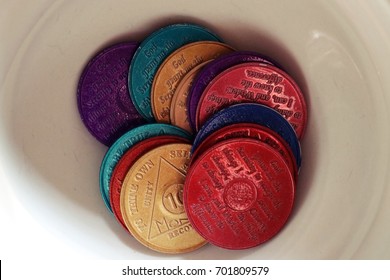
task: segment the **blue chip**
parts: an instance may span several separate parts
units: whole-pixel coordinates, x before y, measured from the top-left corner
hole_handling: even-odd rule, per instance
[[[196,150],[200,143],[217,130],[228,125],[240,123],[253,123],[265,126],[271,129],[280,135],[287,143],[290,147],[297,163],[298,169],[301,165],[301,150],[299,141],[294,130],[287,120],[275,110],[263,105],[250,103],[241,103],[226,108],[213,115],[200,129],[194,141],[192,149],[192,153]]]
[[[100,189],[103,200],[108,209],[112,212],[109,193],[110,183],[111,177],[116,165],[119,161],[123,155],[129,149],[137,143],[145,139],[156,136],[163,135],[167,135],[180,136],[191,140],[191,135],[183,129],[167,124],[148,124],[141,126],[135,128],[129,131],[117,140],[109,149],[106,153],[103,159],[100,170]]]
[[[144,118],[150,122],[154,121],[151,106],[151,88],[155,74],[163,61],[174,51],[180,47],[193,42],[202,41],[221,41],[218,37],[210,31],[203,27],[192,24],[175,24],[164,27],[153,33],[143,41],[135,53],[131,62],[129,70],[128,85],[131,98],[137,110]]]

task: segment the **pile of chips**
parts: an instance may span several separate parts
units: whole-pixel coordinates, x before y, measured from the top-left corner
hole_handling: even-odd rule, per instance
[[[222,42],[218,36],[204,27],[192,24],[174,24],[162,28],[152,33],[139,44],[134,41],[113,45],[100,52],[86,65],[79,82],[77,94],[80,116],[87,128],[97,140],[109,147],[101,165],[100,176],[100,189],[104,203],[124,228],[141,243],[154,250],[167,253],[182,253],[192,251],[209,242],[220,247],[230,249],[244,249],[256,246],[272,238],[283,228],[292,210],[296,185],[301,161],[300,140],[304,134],[307,117],[307,109],[303,94],[291,77],[274,61],[256,52],[238,51]]]

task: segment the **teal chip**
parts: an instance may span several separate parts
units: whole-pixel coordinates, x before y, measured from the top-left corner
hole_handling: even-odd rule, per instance
[[[137,110],[144,118],[150,122],[154,121],[151,105],[151,89],[154,77],[163,61],[173,52],[177,49],[189,43],[200,41],[222,41],[214,33],[201,26],[190,24],[174,24],[162,28],[153,33],[142,42],[134,55],[129,69],[128,86],[131,98]]]
[[[145,139],[156,136],[165,135],[170,135],[183,137],[191,140],[191,135],[183,129],[167,124],[153,123],[155,124],[148,124],[134,128],[126,133],[113,144],[106,153],[101,164],[99,181],[100,185],[100,190],[104,203],[111,213],[112,212],[109,193],[111,177],[115,167],[123,155],[128,150],[137,143]]]

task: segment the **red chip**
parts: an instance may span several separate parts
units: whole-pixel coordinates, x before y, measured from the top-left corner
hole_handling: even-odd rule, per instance
[[[300,89],[291,77],[286,73],[280,69],[271,65],[250,62],[240,64],[227,69],[212,80],[203,93],[197,107],[196,118],[196,126],[197,130],[216,112],[233,104],[248,102],[261,104],[272,108],[280,113],[293,127],[299,139],[301,139],[305,130],[307,119],[307,109],[304,97]]]
[[[131,167],[136,161],[140,156],[153,149],[162,145],[174,143],[186,143],[190,142],[186,139],[178,136],[163,135],[149,138],[142,141],[138,143],[128,150],[122,157],[117,164],[112,174],[110,182],[110,203],[114,214],[119,223],[127,230],[122,215],[120,205],[120,197],[122,186],[123,181],[125,178],[127,173]]]
[[[278,233],[286,222],[292,210],[294,198],[294,179],[283,157],[271,147],[257,140],[240,138],[220,142],[203,153],[190,167],[185,181],[183,198],[188,217],[192,225],[200,235],[214,245],[228,249],[244,249],[254,247],[270,239]]]
[[[297,179],[298,175],[298,170],[296,162],[293,154],[291,149],[283,138],[278,134],[272,130],[264,126],[256,124],[250,123],[239,123],[224,127],[216,131],[206,138],[197,148],[194,152],[191,157],[191,162],[194,162],[198,156],[211,147],[216,144],[222,141],[235,138],[246,138],[255,139],[265,143],[274,148],[283,157],[290,169],[295,179]]]

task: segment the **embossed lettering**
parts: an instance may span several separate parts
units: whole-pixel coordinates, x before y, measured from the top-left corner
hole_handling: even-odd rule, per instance
[[[226,211],[225,210],[227,206],[223,203],[220,201],[216,199],[213,199],[212,201],[215,206],[216,206],[218,210],[222,211]]]
[[[157,46],[154,42],[150,45],[152,46],[144,50],[144,53],[147,58],[149,58],[154,54],[157,49]]]
[[[274,86],[269,84],[265,83],[256,82],[254,85],[254,88],[263,90],[267,92],[267,94],[273,93],[271,92],[274,90]],[[263,99],[261,100],[266,100],[268,101],[269,99],[269,95],[267,95],[268,99]]]
[[[138,181],[142,180],[144,176],[154,165],[153,161],[151,159],[141,166],[141,167],[135,175],[135,180]]]
[[[270,74],[256,71],[250,70],[248,70],[250,69],[246,70],[246,75],[249,77],[264,80],[266,80],[269,84],[273,83],[276,85],[280,84],[283,80],[283,77],[280,76],[276,74]]]
[[[252,160],[256,162],[265,175],[265,176],[268,180],[272,180],[274,177],[270,171],[268,167],[264,161],[257,155],[256,155],[252,157]]]
[[[152,84],[153,83],[153,79],[148,79],[145,83],[140,86],[137,87],[136,90],[138,93],[145,94]],[[150,100],[148,97],[144,97],[147,98]],[[143,106],[145,106],[144,103]]]
[[[222,97],[218,96],[213,93],[207,96],[207,100],[210,101],[214,102],[219,105],[228,105],[234,102],[228,98],[224,97]],[[209,108],[208,110],[210,110]]]
[[[192,211],[198,218],[202,224],[205,229],[210,233],[212,233],[214,232],[213,227],[210,223],[206,213],[204,209],[201,205],[197,204],[191,204],[190,206]]]
[[[83,104],[88,108],[93,108],[98,105],[100,105],[100,102],[108,95],[112,94],[112,89],[109,87],[100,87],[95,83],[91,85],[94,89],[95,94],[89,99],[87,99],[87,101]]]
[[[168,231],[176,228],[185,224],[188,224],[188,218],[172,219],[169,220],[165,217],[160,220],[154,220],[154,225],[155,225],[157,229],[159,234],[164,233]]]
[[[169,116],[170,112],[170,108],[169,107],[165,107],[163,108],[162,109],[162,110],[159,114],[159,116],[163,119],[168,116]]]
[[[168,233],[168,234],[169,239],[172,239],[177,237],[191,230],[192,230],[192,226],[191,224],[187,224],[183,226]]]
[[[204,62],[204,59],[201,57],[197,57],[199,56],[195,55],[194,60],[184,69],[186,73],[193,69],[196,66]]]
[[[263,212],[269,221],[272,221],[274,219],[273,214],[272,212],[264,202],[263,200],[259,200],[258,203],[258,204],[260,207],[260,208]]]
[[[251,88],[253,86],[253,82],[252,81],[243,79],[240,84],[246,89]]]
[[[222,151],[228,161],[227,165],[228,167],[232,167],[234,168],[238,167],[238,164],[234,157],[233,152],[231,149],[226,148],[225,147]]]
[[[226,207],[226,209],[223,213],[222,211],[222,216],[226,219],[224,219],[226,223],[231,229],[233,231],[234,235],[239,236],[241,231],[242,231],[240,226],[238,226],[234,218],[228,209]]]
[[[189,159],[190,155],[189,151],[187,150],[172,150],[171,152],[170,150],[169,156],[171,159],[176,158],[185,158]]]
[[[208,197],[212,197],[213,192],[210,187],[207,181],[208,180],[202,179],[204,180],[200,181],[200,186],[201,184],[202,188],[206,193]]]
[[[147,227],[147,226],[144,222],[142,218],[136,218],[134,221],[135,225],[138,229],[139,231],[143,232]]]
[[[216,214],[216,212],[213,208],[212,204],[209,202],[204,204],[205,209],[209,215],[214,221],[215,225],[220,229],[222,229],[224,228],[224,224],[223,223]]]
[[[279,209],[280,205],[282,204],[280,200],[276,197],[275,196],[273,192],[262,182],[260,185],[263,191],[264,197],[266,197],[270,200],[272,205],[275,209]],[[274,187],[274,185],[276,181],[272,181],[271,183]]]
[[[174,46],[174,42],[167,42],[160,51],[155,58],[151,60],[149,64],[147,64],[141,74],[147,79],[147,81],[145,85],[144,83],[144,88],[146,85],[146,88],[152,84],[154,75],[151,75],[154,71],[160,64],[161,62],[166,56]],[[142,86],[141,88],[137,88],[137,90],[139,90],[143,88]],[[145,91],[144,91],[140,93],[145,93]]]
[[[286,104],[288,102],[288,98],[285,97],[281,97],[274,95],[273,94],[272,98],[275,103],[284,104]]]
[[[246,174],[250,175],[254,174],[254,178],[257,180],[261,180],[262,178],[261,174],[258,171],[252,161],[246,154],[243,148],[241,147],[237,149],[237,151],[241,158],[244,162],[248,168],[250,170],[245,172]]]
[[[222,157],[217,155],[213,155],[211,158],[216,166],[220,172],[219,174],[223,177],[224,180],[228,180],[231,174],[230,173],[228,169],[227,169],[222,161],[223,159]]]
[[[138,185],[134,184],[131,184],[129,189],[128,204],[128,205],[130,209],[130,213],[132,216],[138,213],[137,203],[137,199]]]
[[[176,88],[176,83],[181,80],[181,79],[185,74],[186,73],[182,70],[179,70],[173,77],[169,78],[166,82],[166,84],[170,90],[174,90],[172,89]],[[170,91],[167,95],[172,94],[170,95],[174,94]]]
[[[279,174],[284,171],[284,168],[281,166],[280,165],[278,161],[277,160],[273,160],[270,162],[270,166],[272,167],[276,174]]]
[[[274,109],[282,115],[287,119],[288,119],[292,116],[294,112],[291,110],[284,109],[280,108],[280,104],[276,105],[272,108]]]
[[[268,90],[268,92],[266,93],[255,92],[244,89],[242,89],[231,87],[227,87],[226,92],[228,94],[232,94],[235,99],[239,97],[243,99],[256,102],[261,100],[264,101],[268,101],[272,97],[268,94],[272,92],[272,89]],[[267,85],[267,87],[271,87],[273,86]]]
[[[255,208],[253,208],[249,210],[249,212],[252,217],[257,223],[259,225],[258,229],[259,227],[260,232],[265,232],[266,228],[266,227],[257,209]]]
[[[204,162],[203,164],[202,162],[202,166],[206,171],[206,172],[213,183],[213,187],[217,189],[219,189],[223,188],[223,186],[219,180],[216,175],[216,172],[210,168],[210,166],[208,162]]]
[[[185,56],[184,58],[184,54],[182,54],[178,59],[173,61],[172,64],[175,69],[176,69],[180,66],[184,64],[186,61]]]
[[[152,201],[153,189],[154,191],[153,184],[149,181],[148,180],[145,192],[144,203],[144,207],[149,207],[153,204],[151,204]]]

